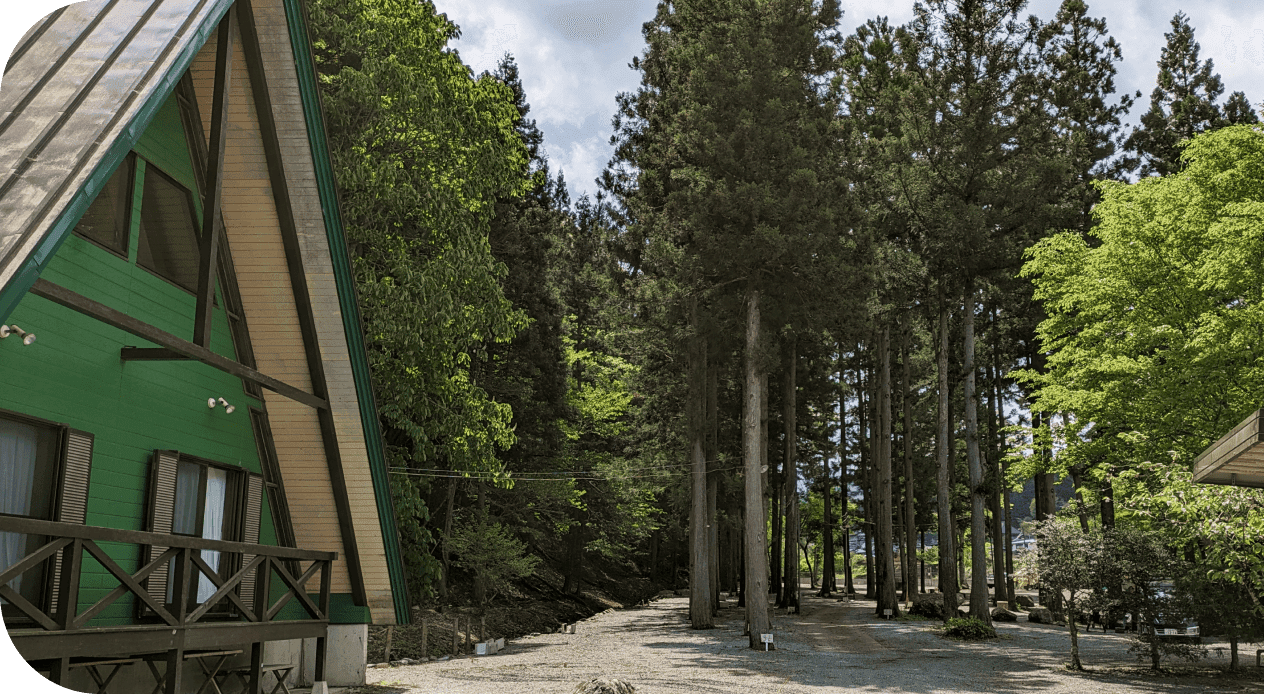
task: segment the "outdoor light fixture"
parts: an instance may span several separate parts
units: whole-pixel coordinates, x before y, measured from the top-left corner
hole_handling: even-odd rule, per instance
[[[0,339],[6,338],[12,334],[16,334],[22,337],[22,341],[23,345],[32,345],[36,340],[36,335],[33,333],[29,333],[23,330],[18,325],[0,325]]]
[[[214,409],[217,403],[224,407],[225,414],[231,414],[235,411],[235,406],[231,405],[222,397],[218,398],[219,399],[212,397],[207,399],[208,408]]]

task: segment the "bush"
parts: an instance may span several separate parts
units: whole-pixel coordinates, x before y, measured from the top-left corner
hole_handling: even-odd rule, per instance
[[[475,593],[483,607],[512,581],[531,574],[540,560],[536,557],[527,554],[525,545],[514,537],[505,527],[484,513],[475,512],[472,518],[461,518],[462,522],[453,532],[450,542],[450,548],[456,555],[455,564],[475,574],[476,586]]]
[[[970,640],[978,640],[996,638],[997,634],[994,628],[976,617],[957,617],[946,620],[941,632],[946,636]]]

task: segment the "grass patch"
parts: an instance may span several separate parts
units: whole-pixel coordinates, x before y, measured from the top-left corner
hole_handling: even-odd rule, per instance
[[[940,633],[946,637],[964,640],[984,640],[997,638],[997,634],[994,628],[976,617],[954,617],[946,621],[939,629]]]

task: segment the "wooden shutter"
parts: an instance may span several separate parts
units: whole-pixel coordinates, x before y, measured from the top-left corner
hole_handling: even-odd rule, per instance
[[[92,453],[94,441],[93,434],[77,430],[66,428],[63,434],[63,442],[55,520],[66,523],[81,524],[86,523],[86,510],[91,470]],[[68,559],[65,555],[70,549],[62,551],[59,559],[54,562],[50,594],[55,604],[56,597],[59,593],[63,563]]]
[[[155,451],[152,458],[148,510],[146,528],[149,532],[168,534],[172,532],[179,458],[177,451]],[[151,597],[159,604],[167,604],[169,568],[161,568],[151,573],[147,581],[147,588]],[[150,546],[145,554],[145,564],[152,561],[169,548],[164,546]]]
[[[252,473],[247,475],[245,489],[242,542],[258,545],[259,539],[261,511],[264,483],[263,477]],[[252,609],[255,597],[255,576],[257,572],[252,570],[243,579],[240,585],[240,595],[244,604]],[[242,566],[249,564],[256,556],[252,554],[244,554],[242,558]]]

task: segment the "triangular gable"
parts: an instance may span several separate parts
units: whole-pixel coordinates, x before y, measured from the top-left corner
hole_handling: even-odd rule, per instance
[[[17,47],[0,96],[0,323],[13,310],[121,160],[126,156],[198,55],[215,49],[211,38],[232,0],[94,0],[59,9],[30,31]],[[278,96],[267,118],[288,135],[305,129],[303,141],[288,136],[281,177],[274,170],[272,182],[288,181],[289,191],[281,197],[292,205],[290,261],[295,292],[288,295],[308,316],[307,347],[313,380],[293,385],[309,387],[328,402],[329,419],[320,425],[326,439],[338,441],[329,456],[331,471],[345,476],[359,499],[350,511],[356,534],[367,533],[378,569],[364,581],[375,584],[379,599],[368,602],[376,620],[405,622],[410,618],[401,555],[347,246],[343,236],[301,0],[240,0],[239,9],[248,17],[264,57],[252,76]],[[256,348],[260,370],[267,374],[268,353]],[[344,537],[353,524],[344,522]],[[235,231],[226,231],[231,245]]]

